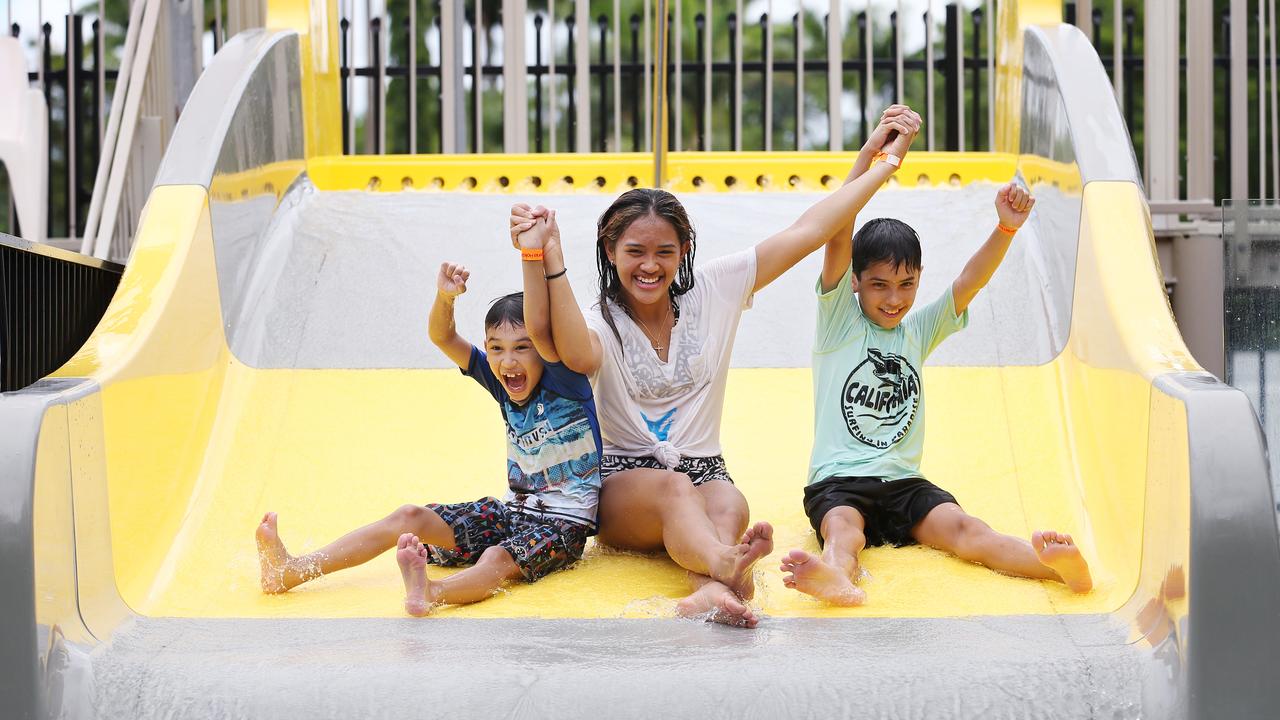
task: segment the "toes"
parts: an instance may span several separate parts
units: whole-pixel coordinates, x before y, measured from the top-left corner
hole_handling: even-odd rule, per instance
[[[1043,551],[1046,544],[1046,533],[1039,531],[1033,532],[1031,540],[1033,547],[1037,552]]]
[[[397,544],[397,549],[403,549],[407,548],[412,537],[412,533],[404,533],[400,535]]]
[[[812,560],[812,556],[807,552],[800,550],[792,550],[787,555],[783,561],[792,565],[802,565]]]

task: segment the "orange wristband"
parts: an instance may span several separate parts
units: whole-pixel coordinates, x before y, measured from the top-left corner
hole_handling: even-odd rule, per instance
[[[542,248],[521,248],[521,256],[523,261],[542,261],[544,258],[544,252]]]
[[[1007,226],[1002,223],[998,223],[997,227],[1000,231],[1010,235],[1015,235],[1019,228]]]

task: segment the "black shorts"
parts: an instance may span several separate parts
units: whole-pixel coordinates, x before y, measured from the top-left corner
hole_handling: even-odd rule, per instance
[[[686,474],[695,486],[714,480],[727,482],[733,484],[722,455],[707,457],[682,457],[674,471]],[[656,459],[649,456],[635,457],[611,455],[604,455],[601,464],[601,480],[607,479],[611,474],[637,468],[648,468],[662,470],[669,469]]]
[[[866,522],[864,532],[868,546],[891,544],[898,547],[917,544],[911,530],[936,507],[945,503],[958,503],[953,495],[922,478],[911,478],[886,481],[872,477],[853,477],[835,476],[807,486],[804,493],[804,508],[821,545],[823,541],[821,530],[822,520],[831,509],[844,506],[856,509]]]

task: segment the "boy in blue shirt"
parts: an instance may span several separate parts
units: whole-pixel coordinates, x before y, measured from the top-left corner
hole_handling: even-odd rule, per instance
[[[952,495],[924,479],[919,471],[924,439],[924,398],[922,374],[925,359],[947,336],[967,325],[969,303],[990,280],[1035,202],[1026,190],[1012,183],[999,189],[995,202],[999,223],[942,297],[908,315],[914,303],[922,264],[920,243],[914,230],[901,221],[885,218],[870,221],[852,237],[852,224],[828,242],[818,291],[819,309],[814,351],[815,438],[804,500],[805,510],[823,548],[821,557],[796,549],[783,558],[784,584],[828,603],[847,606],[863,604],[866,595],[856,584],[859,552],[867,545],[922,543],[1011,575],[1061,581],[1078,593],[1092,588],[1088,565],[1069,535],[1051,531],[1035,532],[1030,542],[993,531],[986,523],[964,512]],[[898,134],[886,147],[886,161],[898,166],[914,136]]]
[[[589,379],[565,367],[534,338],[550,338],[546,282],[539,275],[534,283],[526,271],[526,293],[509,294],[495,301],[486,315],[484,350],[473,346],[455,331],[454,300],[465,291],[470,272],[459,264],[443,263],[437,279],[438,292],[430,314],[430,339],[468,376],[485,388],[501,406],[507,430],[507,495],[501,500],[490,496],[470,503],[406,505],[383,519],[347,534],[324,548],[296,558],[288,555],[278,536],[275,513],[266,514],[257,534],[264,592],[282,592],[315,577],[365,562],[394,546],[406,589],[405,608],[410,615],[427,616],[436,605],[473,603],[487,598],[512,579],[533,582],[580,559],[588,536],[595,534],[600,478],[601,438]],[[431,580],[426,573],[426,564],[474,566],[440,580]],[[544,221],[528,232],[548,232]]]

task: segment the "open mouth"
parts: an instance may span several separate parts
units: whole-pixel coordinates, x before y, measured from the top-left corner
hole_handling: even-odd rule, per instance
[[[524,392],[527,387],[527,377],[522,371],[503,371],[501,375],[502,382],[510,394],[514,395],[518,395]]]
[[[638,288],[645,290],[655,290],[659,288],[661,283],[661,274],[647,275],[643,275],[637,274],[632,276],[635,284]]]
[[[881,308],[881,312],[887,317],[892,319],[897,318],[903,314],[903,310],[901,309],[892,310]]]

